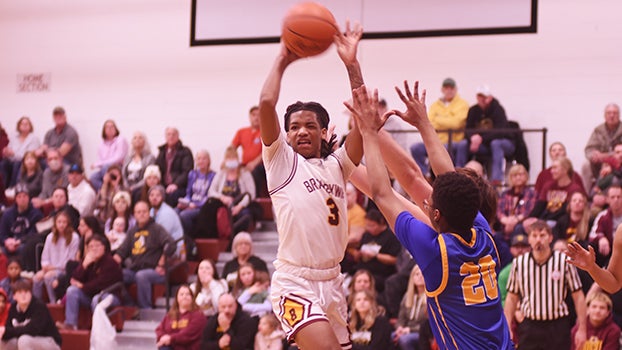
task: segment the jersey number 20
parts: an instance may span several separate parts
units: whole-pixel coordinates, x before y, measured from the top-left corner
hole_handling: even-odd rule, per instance
[[[332,197],[329,197],[326,201],[326,205],[328,206],[330,214],[328,216],[328,223],[331,225],[335,226],[339,225],[340,216],[339,215],[339,209]]]
[[[479,259],[478,264],[471,262],[463,263],[460,269],[461,276],[466,276],[462,282],[462,287],[465,304],[470,305],[479,304],[498,298],[497,278],[495,268],[495,263],[491,256],[487,255]]]

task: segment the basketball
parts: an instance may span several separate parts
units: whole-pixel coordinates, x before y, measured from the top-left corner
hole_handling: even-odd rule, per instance
[[[327,50],[333,42],[334,36],[337,32],[337,27],[335,19],[332,13],[325,6],[312,2],[306,2],[295,5],[291,8],[284,17],[282,31],[282,40],[287,48],[289,50],[300,57],[307,57],[317,55]]]

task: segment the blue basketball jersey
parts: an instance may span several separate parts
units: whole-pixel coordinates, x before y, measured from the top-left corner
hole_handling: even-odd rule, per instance
[[[429,226],[413,217],[409,212],[401,212],[395,221],[395,232],[402,245],[410,252],[421,269],[425,280],[429,321],[437,342],[441,349],[514,349],[506,320],[504,316],[497,279],[497,275],[500,270],[498,253],[491,236],[489,225],[479,212],[473,225],[471,242],[467,242],[457,234],[449,233],[439,233]]]

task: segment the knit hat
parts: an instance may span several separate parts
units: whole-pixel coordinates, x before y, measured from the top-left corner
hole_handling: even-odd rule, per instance
[[[118,191],[113,197],[113,201],[111,202],[115,203],[119,200],[122,199],[126,201],[126,203],[131,204],[131,197],[129,193],[125,191]]]
[[[150,176],[154,175],[159,179],[161,180],[161,173],[159,167],[156,165],[150,165],[146,167],[144,174],[143,179],[145,179]]]

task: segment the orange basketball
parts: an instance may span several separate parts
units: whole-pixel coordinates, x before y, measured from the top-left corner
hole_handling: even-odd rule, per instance
[[[335,19],[331,12],[325,6],[312,2],[304,2],[296,5],[289,10],[285,16],[282,29],[282,40],[288,49],[299,57],[307,57],[319,54],[325,51],[333,42],[334,36],[337,31],[337,27]]]

